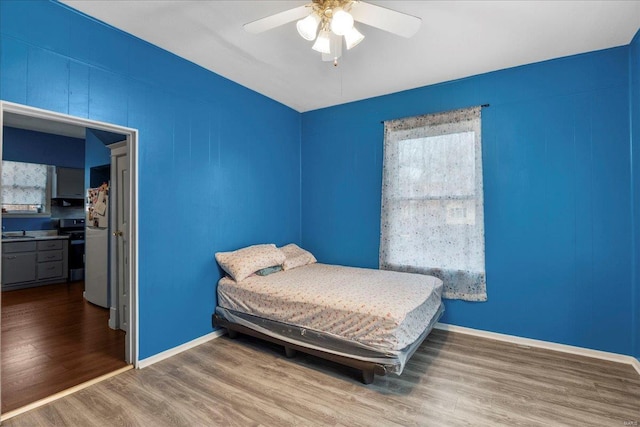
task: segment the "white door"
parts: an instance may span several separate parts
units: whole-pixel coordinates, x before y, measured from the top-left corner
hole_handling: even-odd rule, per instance
[[[111,282],[112,298],[110,326],[115,329],[121,329],[129,333],[130,297],[129,256],[128,250],[129,228],[129,159],[126,142],[109,145],[111,152],[111,180],[110,189],[113,202],[111,224],[112,234],[111,259],[115,261],[111,263]],[[130,354],[127,348],[126,354]]]

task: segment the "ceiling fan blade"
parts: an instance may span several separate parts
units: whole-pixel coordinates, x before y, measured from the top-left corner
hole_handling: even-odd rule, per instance
[[[310,14],[312,9],[307,4],[296,8],[291,9],[253,21],[244,25],[244,30],[250,33],[257,34],[305,17]]]
[[[421,18],[403,13],[394,10],[371,4],[361,1],[354,3],[350,11],[351,14],[356,21],[381,29],[388,32],[408,38],[414,35],[418,30],[421,24]]]

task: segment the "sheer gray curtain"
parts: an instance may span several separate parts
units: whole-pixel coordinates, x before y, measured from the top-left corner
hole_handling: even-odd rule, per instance
[[[48,178],[47,165],[8,161],[2,161],[2,187],[1,192],[2,202],[2,206],[9,211],[29,211],[38,207],[44,207],[47,202],[47,180]]]
[[[444,298],[483,301],[487,300],[485,265],[481,140],[481,106],[385,122],[381,225],[380,268],[384,269],[428,274],[441,278],[444,283]]]

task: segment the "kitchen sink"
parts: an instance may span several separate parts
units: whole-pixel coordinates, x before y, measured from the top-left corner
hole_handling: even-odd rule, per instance
[[[2,237],[3,241],[5,239],[18,239],[31,238],[35,238],[35,236],[24,235],[15,235],[7,236],[3,235]]]

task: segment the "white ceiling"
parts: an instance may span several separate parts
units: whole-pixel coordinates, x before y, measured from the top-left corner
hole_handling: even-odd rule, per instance
[[[628,44],[640,26],[640,1],[368,1],[375,4],[422,18],[422,26],[416,35],[407,39],[361,24],[355,24],[367,38],[351,51],[344,51],[337,67],[320,59],[320,54],[311,49],[311,43],[298,36],[293,22],[258,35],[249,34],[242,29],[244,24],[266,16],[308,3],[304,1],[260,1],[82,0],[61,0],[65,4],[158,46],[238,83],[302,112],[525,64]]]

